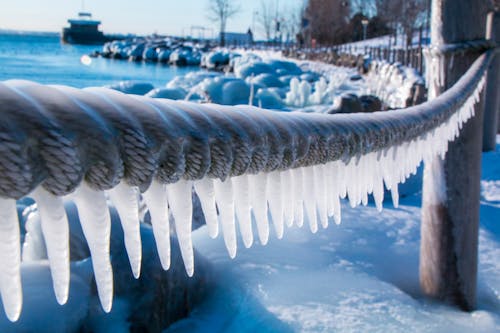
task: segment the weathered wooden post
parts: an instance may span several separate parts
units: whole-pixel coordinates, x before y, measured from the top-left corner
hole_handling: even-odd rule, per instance
[[[481,102],[475,106],[475,116],[465,124],[458,139],[449,144],[449,149],[444,160],[438,157],[425,165],[422,204],[421,246],[420,261],[420,282],[424,293],[428,295],[456,305],[465,310],[471,310],[475,307],[477,272],[477,265],[481,155],[483,112]],[[454,0],[432,0],[431,44],[437,51],[446,44],[459,43],[472,40],[484,39],[487,1],[481,0],[458,1]],[[454,54],[443,52],[428,52],[429,56],[426,66],[430,66],[429,61],[439,61],[444,77],[439,77],[441,70],[428,70],[429,98],[433,98],[452,86],[468,69],[481,52],[468,49]]]
[[[500,128],[499,124],[500,118],[500,55],[497,54],[489,67],[486,86],[485,107],[485,112],[483,124],[483,151],[491,151],[495,149],[496,145],[496,135]],[[500,43],[500,12],[490,12],[488,15],[488,20],[486,36],[486,39]]]

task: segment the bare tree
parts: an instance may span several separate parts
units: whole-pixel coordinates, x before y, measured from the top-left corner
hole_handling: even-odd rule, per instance
[[[420,25],[422,25],[426,18],[426,11],[429,10],[427,3],[427,0],[375,0],[377,15],[390,26],[396,33],[399,29],[405,37],[406,45],[411,45],[413,34],[414,29]]]
[[[294,6],[288,7],[283,11],[284,15],[282,25],[282,30],[287,42],[294,40],[301,27],[301,20],[304,14],[305,8],[303,4],[299,6]]]
[[[348,23],[350,12],[349,0],[309,0],[306,9],[305,15],[309,23],[306,33],[309,35],[307,39],[314,39],[319,43],[325,44],[342,43],[346,41],[349,34],[348,31]]]
[[[273,26],[273,21],[275,17],[275,9],[272,2],[268,0],[261,0],[260,6],[260,10],[258,13],[258,21],[262,28],[266,36],[266,40],[269,41],[271,38],[271,33]]]
[[[229,18],[233,16],[240,11],[240,6],[233,0],[209,0],[208,7],[208,17],[213,20],[219,22],[220,32],[220,45],[223,46],[225,45],[225,33],[227,21]]]

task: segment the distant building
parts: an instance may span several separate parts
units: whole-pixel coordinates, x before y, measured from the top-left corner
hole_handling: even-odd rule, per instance
[[[224,34],[224,39],[225,43],[227,46],[236,45],[249,45],[253,44],[253,34],[250,28],[246,33],[242,33],[226,32]]]

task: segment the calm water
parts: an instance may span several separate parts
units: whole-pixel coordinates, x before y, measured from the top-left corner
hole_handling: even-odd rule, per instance
[[[24,79],[46,84],[60,84],[76,87],[101,86],[125,80],[132,80],[152,83],[157,87],[161,87],[177,75],[183,75],[194,69],[172,67],[159,64],[137,63],[120,60],[115,60],[96,58],[92,58],[92,63],[87,66],[80,61],[81,56],[101,48],[97,46],[68,45],[60,43],[60,37],[56,34],[39,35],[35,34],[13,34],[0,32],[0,81],[12,79]]]

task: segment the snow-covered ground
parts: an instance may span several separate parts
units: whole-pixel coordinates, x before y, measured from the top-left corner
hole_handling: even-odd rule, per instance
[[[332,223],[327,229],[312,235],[306,227],[287,229],[282,241],[271,237],[268,246],[255,245],[250,249],[240,249],[235,260],[229,259],[222,239],[210,240],[204,227],[194,233],[194,245],[214,266],[218,280],[218,286],[207,300],[188,318],[172,326],[164,332],[394,332],[500,332],[500,136],[497,136],[497,151],[483,154],[483,167],[481,203],[481,224],[479,250],[478,306],[476,311],[467,313],[425,298],[419,290],[418,273],[420,226],[420,193],[401,199],[400,208],[395,209],[387,202],[383,213],[378,213],[372,202],[366,207],[352,209],[343,203],[343,223],[338,226]]]

